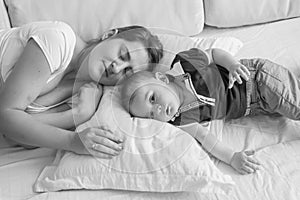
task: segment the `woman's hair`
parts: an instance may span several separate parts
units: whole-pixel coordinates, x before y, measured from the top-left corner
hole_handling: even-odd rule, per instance
[[[136,91],[143,86],[151,83],[151,80],[150,82],[148,81],[152,79],[150,78],[154,78],[154,74],[152,72],[146,71],[140,71],[135,73],[125,80],[121,87],[121,97],[122,105],[125,109],[125,110],[131,114],[130,109],[131,102],[134,98],[136,94]]]
[[[148,54],[149,60],[149,71],[152,71],[155,65],[159,62],[163,55],[163,46],[158,37],[154,35],[146,28],[142,26],[132,25],[134,26],[129,26],[113,29],[108,32],[110,32],[115,33],[108,37],[109,38],[120,38],[126,40],[126,41],[141,42],[144,46]],[[87,47],[84,49],[88,49],[91,47],[96,45],[106,39],[103,36],[98,39],[94,39],[88,42]]]

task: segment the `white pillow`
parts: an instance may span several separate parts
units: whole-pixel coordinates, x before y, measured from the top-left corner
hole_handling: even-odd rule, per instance
[[[161,28],[165,30],[174,31],[186,35],[195,35],[202,31],[204,24],[204,19],[203,2],[200,0],[189,0],[188,4],[185,0],[126,0],[127,1],[119,0],[59,0],[6,0],[7,5],[11,22],[13,26],[19,26],[25,23],[41,20],[59,20],[67,23],[86,41],[90,39],[99,37],[103,32],[109,29],[119,27],[136,24],[150,28]]]
[[[212,26],[221,27],[232,27],[248,25],[261,23],[296,17],[300,16],[300,0],[221,0],[204,0],[205,20],[205,24]]]
[[[88,127],[106,124],[116,133],[121,134],[125,139],[124,149],[120,155],[110,160],[102,159],[97,159],[91,156],[81,156],[70,152],[62,153],[58,153],[56,158],[52,165],[45,167],[38,179],[34,187],[36,192],[41,192],[74,189],[114,189],[144,191],[163,192],[194,191],[206,193],[222,193],[227,194],[232,188],[234,184],[230,176],[221,173],[195,139],[185,132],[169,124],[153,120],[133,118],[126,112],[120,104],[119,91],[118,87],[112,88],[106,87],[101,102],[97,111],[90,121],[78,127],[78,131]]]

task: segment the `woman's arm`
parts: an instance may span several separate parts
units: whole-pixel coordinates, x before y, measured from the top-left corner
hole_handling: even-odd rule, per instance
[[[73,103],[70,106],[66,103],[58,107],[56,107],[44,112],[35,114],[31,114],[34,118],[47,124],[55,126],[60,128],[67,129],[73,129],[77,126],[87,121],[92,117],[96,110],[102,96],[102,86],[92,82],[82,85],[76,95],[67,103]]]
[[[212,62],[225,68],[229,71],[229,88],[232,88],[233,85],[236,80],[240,85],[242,82],[241,76],[242,77],[247,81],[248,81],[250,74],[249,70],[243,65],[234,57],[228,52],[221,49],[215,48],[211,48],[213,49],[208,49],[207,52],[210,55]]]
[[[48,63],[43,53],[34,40],[29,40],[23,52],[0,91],[0,132],[5,134],[9,138],[19,143],[34,146],[68,150],[81,154],[92,154],[99,157],[110,158],[115,155],[117,155],[120,150],[120,140],[104,127],[89,128],[77,133],[72,131],[66,130],[49,125],[37,120],[25,111],[28,105],[32,103],[41,93],[47,81],[51,74]]]
[[[74,132],[72,132],[44,124],[36,120],[24,111],[29,104],[34,101],[41,92],[51,74],[49,66],[43,53],[35,41],[31,39],[27,44],[23,52],[3,86],[0,92],[0,131],[10,138],[18,142],[35,146],[41,146],[69,150],[71,138],[74,137]]]
[[[75,128],[75,127],[80,124],[75,124],[73,117],[74,117],[74,114],[72,110],[68,105],[64,104],[64,105],[58,107],[41,113],[31,114],[32,117],[37,120],[42,122],[43,123],[54,126],[59,128],[66,129],[70,130]],[[82,123],[84,122],[83,120]]]

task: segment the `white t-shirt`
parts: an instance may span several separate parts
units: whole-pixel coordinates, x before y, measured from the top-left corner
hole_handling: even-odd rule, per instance
[[[0,30],[0,73],[1,77],[4,82],[10,73],[23,51],[29,39],[33,38],[39,46],[43,52],[50,66],[51,76],[48,80],[48,82],[52,80],[56,76],[67,68],[71,60],[75,46],[76,42],[76,38],[75,34],[69,25],[62,22],[52,21],[54,22],[49,21],[45,22],[35,22],[18,27],[13,28],[9,29],[4,29]]]
[[[6,80],[23,51],[29,39],[34,39],[41,49],[45,56],[50,67],[51,75],[47,81],[48,82],[55,78],[58,75],[66,70],[72,58],[76,42],[76,36],[70,26],[62,22],[54,21],[49,21],[45,22],[35,22],[18,27],[0,30],[0,87]],[[55,105],[47,106],[39,105],[33,102],[32,104],[27,107],[27,112],[32,113],[42,112],[68,101],[68,99]]]

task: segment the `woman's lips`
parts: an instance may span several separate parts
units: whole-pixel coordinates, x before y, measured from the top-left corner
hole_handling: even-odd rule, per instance
[[[104,72],[106,77],[108,77],[109,76],[108,69],[104,61],[102,61],[103,65],[105,69]]]

